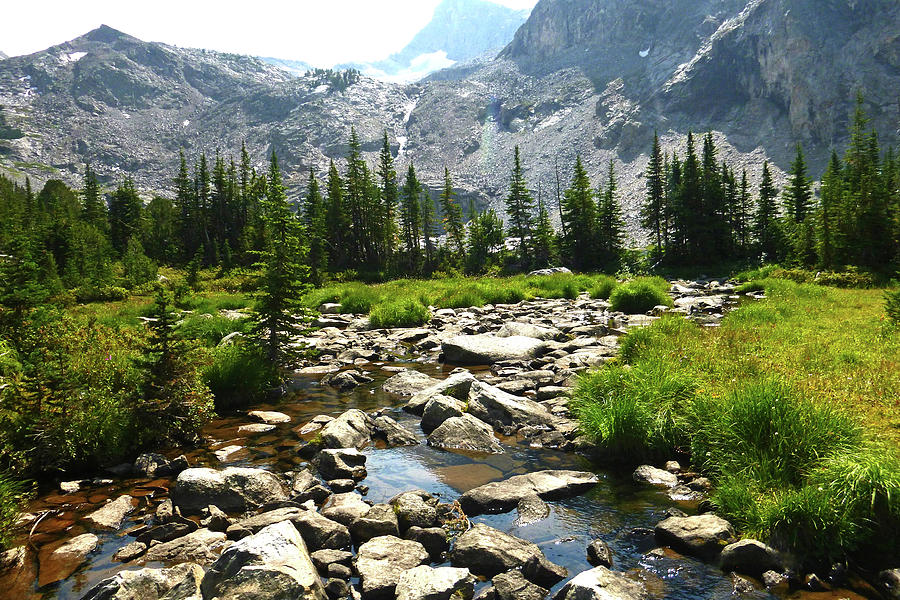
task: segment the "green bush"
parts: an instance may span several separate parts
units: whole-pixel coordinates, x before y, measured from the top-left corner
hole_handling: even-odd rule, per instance
[[[460,308],[479,307],[485,304],[483,299],[476,290],[469,288],[464,289],[460,289],[446,293],[435,301],[435,306],[439,308]]]
[[[239,332],[243,334],[249,333],[254,325],[251,319],[231,319],[225,316],[202,313],[188,316],[179,327],[179,335],[186,339],[197,340],[207,347],[217,346],[224,337],[233,332]]]
[[[780,266],[776,264],[766,265],[758,268],[746,270],[739,272],[732,277],[739,282],[745,282],[755,280],[765,279],[771,276],[772,272],[780,268]]]
[[[591,298],[598,299],[608,300],[615,289],[619,285],[615,278],[607,276],[601,276],[594,286],[591,288],[590,293]]]
[[[760,292],[765,291],[765,283],[761,280],[752,280],[743,283],[736,287],[735,291],[739,294],[744,294],[754,292]]]
[[[13,539],[12,532],[29,491],[26,485],[16,480],[8,473],[0,472],[0,553],[8,548]]]
[[[204,382],[213,394],[216,408],[223,411],[243,407],[264,398],[267,392],[278,383],[278,373],[265,358],[259,350],[248,344],[230,344],[212,350],[212,362],[203,370],[202,377]]]
[[[112,286],[95,287],[91,286],[86,286],[77,288],[74,293],[77,302],[82,303],[119,301],[127,299],[130,293],[125,288]]]
[[[885,312],[889,320],[896,325],[900,325],[900,289],[892,291],[885,291],[884,296]]]
[[[416,300],[406,299],[393,302],[389,302],[377,305],[371,311],[369,316],[371,326],[377,328],[414,327],[427,323],[430,318],[430,312],[423,304]]]
[[[374,288],[360,284],[344,289],[340,299],[341,312],[352,314],[365,314],[370,312],[373,306],[381,300],[380,295],[376,292]]]
[[[673,301],[665,291],[661,291],[657,285],[649,281],[633,281],[615,288],[611,294],[609,300],[613,311],[619,311],[629,314],[646,313],[655,306],[660,305],[673,306]]]

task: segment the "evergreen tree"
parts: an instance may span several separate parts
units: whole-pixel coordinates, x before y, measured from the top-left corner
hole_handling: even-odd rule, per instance
[[[270,362],[282,366],[293,364],[300,351],[291,344],[292,338],[302,335],[310,319],[309,312],[302,304],[302,298],[310,288],[309,281],[310,268],[304,263],[309,249],[302,243],[301,224],[292,211],[287,199],[276,155],[272,152],[263,212],[270,238],[267,247],[260,253],[262,272],[259,283],[255,335]]]
[[[767,161],[763,165],[762,177],[759,189],[759,198],[755,223],[756,236],[760,254],[765,261],[773,262],[779,260],[778,251],[780,243],[777,217],[776,200],[778,192],[774,185]]]
[[[654,132],[654,139],[647,170],[647,195],[641,211],[641,225],[650,230],[656,241],[656,251],[661,253],[663,249],[664,203],[664,196],[665,174],[663,168],[663,160],[658,135]]]
[[[751,234],[752,203],[748,180],[747,171],[743,169],[738,194],[737,208],[734,218],[734,235],[740,258],[746,258],[750,252],[751,240]]]
[[[180,242],[179,246],[184,260],[188,260],[195,255],[196,251],[200,244],[198,222],[199,217],[196,213],[195,208],[194,187],[187,166],[184,151],[180,150],[179,155],[180,163],[178,175],[175,179],[176,194],[174,204],[178,220],[177,224]]]
[[[724,258],[727,250],[729,234],[726,216],[723,182],[717,157],[717,149],[710,131],[704,138],[701,167],[700,212],[693,216],[695,225],[692,229],[696,238],[691,246],[695,249],[694,259],[700,262],[708,262],[712,257]]]
[[[821,199],[818,217],[818,255],[819,263],[823,268],[830,269],[835,266],[836,248],[842,243],[837,239],[838,233],[836,226],[837,214],[843,204],[843,195],[842,166],[836,152],[832,152],[831,158],[822,179]]]
[[[143,244],[148,256],[163,264],[172,264],[179,256],[179,249],[178,245],[179,237],[176,233],[178,228],[178,218],[172,201],[165,197],[155,196],[147,206],[145,210],[144,231],[142,236]]]
[[[586,271],[596,267],[598,246],[597,231],[597,209],[591,184],[580,157],[577,155],[570,187],[563,192],[562,205],[562,220],[564,227],[563,243],[568,262],[577,270]]]
[[[796,155],[790,169],[790,174],[787,188],[783,191],[783,198],[784,214],[798,224],[803,223],[812,209],[812,196],[811,181],[808,177],[806,165],[801,145],[799,143],[796,148]]]
[[[127,175],[123,182],[111,196],[109,208],[110,240],[115,251],[121,256],[125,251],[129,238],[135,235],[139,235],[141,231],[141,216],[142,204],[132,181]]]
[[[453,245],[453,251],[457,258],[461,258],[464,254],[465,250],[465,238],[464,229],[462,221],[462,212],[459,205],[455,200],[456,195],[453,189],[453,184],[448,168],[445,169],[443,188],[439,199],[443,215],[443,225],[448,238],[448,245]]]
[[[678,252],[683,261],[688,263],[697,262],[709,257],[702,256],[701,239],[705,232],[705,227],[702,221],[703,209],[701,165],[697,156],[692,132],[688,132],[686,156],[680,171],[680,184],[678,188],[674,224],[682,245]]]
[[[420,247],[421,215],[419,200],[422,189],[415,172],[414,165],[410,161],[405,182],[402,189],[400,219],[404,245],[408,262],[408,269],[410,273],[416,272],[419,263]]]
[[[550,219],[549,214],[542,199],[539,186],[538,203],[538,214],[532,239],[532,257],[534,262],[534,266],[539,268],[551,266],[557,260],[556,243],[556,235]]]
[[[108,231],[107,210],[103,202],[95,172],[91,168],[90,163],[86,163],[82,189],[83,217],[86,222],[93,225],[102,232]]]
[[[525,181],[521,164],[519,147],[515,146],[514,164],[511,176],[510,192],[506,200],[506,209],[509,220],[511,233],[518,237],[520,260],[524,263],[526,259],[529,238],[531,234],[532,224],[532,212],[534,203]]]
[[[151,259],[147,257],[141,244],[137,236],[132,236],[128,240],[126,249],[123,255],[122,262],[125,278],[129,287],[133,288],[155,279],[157,275],[157,266]]]
[[[338,272],[347,268],[351,252],[347,246],[350,242],[349,233],[349,223],[343,201],[343,182],[333,161],[331,161],[326,186],[327,195],[325,216],[326,228],[329,236],[328,245],[328,254],[330,269],[334,272]]]
[[[304,222],[307,234],[309,247],[309,263],[311,271],[311,281],[316,285],[321,284],[328,267],[327,237],[324,202],[320,193],[318,180],[311,166],[304,215]]]
[[[381,262],[385,264],[390,260],[396,247],[397,229],[397,207],[399,199],[399,186],[386,130],[383,135],[383,142],[378,164],[377,173],[380,185],[381,206],[379,240]]]
[[[598,255],[600,267],[612,268],[618,265],[624,248],[624,222],[622,218],[621,211],[617,196],[617,182],[613,160],[610,159],[606,186],[599,195],[598,218],[598,238],[599,242]]]
[[[420,194],[420,209],[422,228],[422,237],[424,241],[425,255],[425,271],[428,275],[433,271],[435,251],[434,244],[435,227],[434,206],[434,202],[427,190],[423,190]]]
[[[487,210],[480,213],[476,213],[473,200],[470,204],[470,218],[468,226],[466,268],[469,273],[483,273],[492,262],[497,250],[503,243],[503,223],[493,210]]]

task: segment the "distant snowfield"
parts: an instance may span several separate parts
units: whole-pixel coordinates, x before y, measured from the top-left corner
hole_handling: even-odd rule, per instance
[[[410,83],[421,79],[434,72],[454,65],[457,61],[448,58],[446,51],[441,50],[420,55],[411,60],[409,66],[395,73],[389,73],[372,66],[363,69],[361,74],[380,80],[395,83]]]
[[[82,58],[87,55],[87,52],[75,52],[73,53],[63,54],[60,56],[60,60],[65,63],[77,62]]]

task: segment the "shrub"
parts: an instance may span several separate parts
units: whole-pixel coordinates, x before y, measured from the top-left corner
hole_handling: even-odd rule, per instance
[[[342,293],[340,300],[342,313],[361,314],[369,313],[374,305],[380,301],[379,294],[371,287],[360,284],[345,289]]]
[[[615,289],[619,285],[615,278],[607,276],[601,276],[595,285],[590,289],[590,296],[595,299],[599,299],[608,300]]]
[[[78,288],[73,292],[78,303],[100,302],[119,301],[127,299],[129,294],[125,288],[112,286],[104,286],[100,287],[88,286]]]
[[[231,344],[212,350],[212,362],[204,369],[202,376],[204,382],[213,394],[216,408],[223,411],[242,407],[262,399],[270,389],[278,383],[278,373],[257,348],[248,344]]]
[[[430,312],[423,304],[416,300],[407,299],[379,304],[373,308],[369,316],[371,325],[376,328],[413,327],[424,325],[430,318]]]
[[[900,289],[892,291],[885,291],[884,296],[885,312],[888,318],[893,324],[900,325]]]
[[[219,315],[200,314],[188,316],[179,327],[179,334],[186,339],[198,340],[207,347],[217,346],[224,337],[231,333],[236,332],[246,334],[251,331],[253,324],[252,319],[232,319]]]
[[[611,294],[609,299],[612,310],[631,314],[646,313],[655,306],[660,305],[672,306],[673,302],[666,292],[661,290],[653,282],[643,281],[633,281],[617,287]]]
[[[735,288],[736,293],[743,294],[754,292],[760,292],[765,291],[765,285],[763,281],[759,280],[753,280],[743,283]]]
[[[13,539],[12,531],[29,491],[26,485],[16,480],[8,473],[0,472],[0,552],[8,548]]]
[[[734,275],[734,279],[740,282],[745,282],[753,280],[758,280],[767,278],[771,276],[772,272],[781,268],[776,263],[771,265],[766,265],[758,268],[741,271]]]
[[[459,308],[478,307],[483,306],[485,302],[475,289],[468,288],[456,290],[445,294],[436,300],[434,304],[439,308]]]

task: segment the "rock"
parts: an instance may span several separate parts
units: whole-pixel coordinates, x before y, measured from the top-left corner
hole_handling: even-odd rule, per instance
[[[239,529],[246,530],[253,534],[271,525],[288,520],[293,522],[304,517],[309,511],[302,508],[294,507],[282,507],[256,514],[243,519],[228,527],[228,531],[233,531]]]
[[[591,542],[587,548],[587,561],[593,566],[603,566],[611,569],[613,560],[612,553],[608,545],[602,540],[597,539]]]
[[[547,276],[560,273],[572,274],[571,270],[565,267],[550,267],[529,272],[528,276]]]
[[[549,426],[554,422],[554,418],[544,406],[532,400],[512,395],[489,385],[476,381],[471,385],[468,396],[468,413],[498,428],[511,425],[517,428],[524,425]]]
[[[517,506],[518,516],[515,522],[516,526],[525,526],[542,520],[549,516],[550,512],[550,507],[536,495],[529,495],[520,499]]]
[[[321,572],[327,571],[328,566],[332,564],[342,564],[346,566],[350,566],[353,555],[351,552],[340,550],[327,549],[311,552],[310,557],[317,569]]]
[[[496,600],[544,600],[549,593],[549,590],[528,581],[523,575],[521,571],[513,570],[497,575],[492,580]]]
[[[203,576],[203,570],[199,565],[187,563],[163,569],[144,568],[139,570],[121,571],[112,577],[100,581],[83,596],[80,600],[163,600],[187,600],[191,597],[184,595],[185,587],[181,584],[191,581],[199,581]]]
[[[389,394],[400,397],[410,397],[438,383],[438,380],[413,369],[405,369],[387,379],[382,386],[383,391]]]
[[[325,589],[328,599],[337,600],[351,596],[351,589],[349,585],[346,581],[339,579],[330,579],[326,582]]]
[[[599,566],[590,570],[580,573],[562,587],[552,600],[644,600],[649,597],[641,584],[618,573],[614,573],[605,567]]]
[[[665,470],[671,473],[675,473],[676,474],[681,472],[682,468],[678,461],[670,460],[665,463]]]
[[[358,546],[375,537],[389,535],[396,536],[400,535],[398,518],[394,508],[387,504],[375,504],[365,514],[354,521],[350,526],[350,530],[354,543]]]
[[[756,540],[750,539],[745,539],[726,546],[721,550],[720,563],[722,570],[728,572],[732,571],[757,577],[767,571],[782,571],[784,566],[779,553],[772,548]]]
[[[337,449],[344,448],[362,448],[371,443],[371,432],[373,425],[371,418],[363,412],[357,409],[350,409],[325,425],[319,433],[325,448]]]
[[[570,392],[570,388],[559,386],[554,386],[553,385],[540,387],[537,391],[537,401],[542,402],[550,400],[564,396]]]
[[[809,590],[815,592],[823,592],[830,591],[831,587],[821,579],[814,573],[809,573],[804,578],[804,587]]]
[[[359,386],[360,382],[351,371],[341,371],[326,375],[321,381],[321,384],[330,386],[338,389],[343,392],[349,391]]]
[[[888,598],[895,599],[900,599],[900,568],[895,569],[885,570],[879,573],[879,583],[883,591],[887,594]]]
[[[291,422],[291,417],[288,415],[280,412],[272,411],[253,410],[248,412],[248,416],[262,423],[269,424],[278,424]]]
[[[328,487],[335,493],[343,493],[352,491],[355,488],[356,484],[355,480],[351,479],[337,479],[335,480],[331,480],[327,482]]]
[[[162,524],[169,522],[176,516],[180,516],[180,510],[175,508],[170,498],[165,498],[157,507],[155,513],[156,522]]]
[[[397,516],[400,531],[404,532],[411,527],[429,528],[435,524],[437,520],[436,500],[431,495],[421,491],[411,491],[402,493],[392,498],[389,502]]]
[[[521,336],[499,337],[488,334],[470,335],[457,336],[442,343],[442,350],[446,362],[451,364],[468,365],[485,365],[506,360],[530,360],[542,354],[546,348],[546,342],[533,338]]]
[[[474,594],[475,579],[468,570],[449,567],[433,568],[423,565],[408,570],[402,574],[396,586],[396,600],[471,600]]]
[[[96,528],[102,529],[115,530],[121,526],[127,516],[131,514],[135,509],[137,503],[130,495],[123,495],[113,501],[106,504],[102,507],[88,514],[85,518],[86,521]]]
[[[445,379],[415,394],[404,407],[404,411],[421,416],[428,401],[435,396],[443,395],[451,397],[461,401],[466,401],[471,384],[475,381],[474,375],[468,371],[464,371],[457,373],[453,373]]]
[[[648,465],[640,465],[633,473],[632,477],[635,482],[666,487],[674,487],[678,485],[678,477],[673,473]]]
[[[768,590],[776,593],[783,594],[788,593],[790,586],[790,582],[788,577],[784,574],[774,571],[767,571],[762,574],[762,579],[763,583]]]
[[[318,307],[319,313],[332,315],[341,313],[341,304],[337,303],[324,303]]]
[[[267,433],[275,430],[277,426],[263,423],[253,423],[239,426],[237,430],[237,434],[251,434],[249,435]]]
[[[136,541],[143,543],[149,546],[154,542],[167,542],[196,531],[198,527],[196,523],[187,519],[179,519],[150,529],[142,533],[136,537]]]
[[[751,581],[735,573],[731,573],[732,584],[733,588],[733,595],[742,595],[752,593],[755,591],[755,586]]]
[[[392,598],[396,587],[403,573],[428,561],[428,553],[421,544],[408,540],[403,540],[393,536],[381,536],[372,539],[360,546],[355,561],[356,571],[360,574],[362,597],[366,600],[380,600]]]
[[[186,458],[182,455],[171,461],[162,455],[154,453],[143,453],[137,457],[133,466],[133,470],[137,475],[152,478],[178,475],[178,474],[189,466]]]
[[[179,474],[171,493],[173,504],[186,513],[196,513],[212,504],[227,512],[239,512],[274,501],[288,500],[288,489],[277,475],[262,469],[238,467],[228,467],[221,471],[207,468],[195,468],[187,469]]]
[[[191,533],[168,542],[152,545],[140,560],[144,563],[153,562],[191,562],[206,565],[213,563],[218,556],[220,551],[229,543],[224,533],[211,531],[207,529],[199,529]]]
[[[663,544],[669,545],[677,551],[696,556],[709,560],[716,558],[725,546],[736,541],[732,525],[727,521],[713,514],[684,517],[669,517],[656,525],[655,534],[658,541]]]
[[[565,578],[565,569],[548,561],[539,548],[533,543],[520,539],[479,523],[464,533],[459,537],[450,553],[451,565],[465,567],[477,574],[491,577],[514,568],[521,568],[527,579],[542,586],[550,587]]]
[[[551,340],[560,335],[560,331],[554,328],[548,328],[520,322],[506,322],[495,335],[500,338],[517,336],[544,340]]]
[[[559,470],[548,470],[514,476],[503,481],[489,483],[468,491],[461,496],[459,501],[466,514],[471,516],[488,512],[506,512],[515,508],[522,498],[534,495],[544,500],[560,499],[574,496],[584,493],[596,485],[599,480],[596,475],[588,472]]]
[[[365,503],[360,495],[354,492],[335,494],[331,497],[323,508],[321,514],[327,518],[349,527],[354,521],[368,513],[371,507]]]
[[[124,546],[115,552],[112,559],[119,562],[128,562],[142,555],[147,549],[147,544],[135,541]]]
[[[201,520],[201,526],[205,527],[213,531],[225,532],[231,524],[231,521],[224,512],[214,505],[207,506],[206,516]]]
[[[329,519],[314,511],[303,511],[292,519],[296,527],[311,550],[331,549],[340,550],[350,547],[351,543],[350,531],[343,525]]]
[[[442,395],[438,395],[433,397],[426,403],[422,414],[421,427],[423,431],[427,434],[431,433],[445,421],[450,418],[455,417],[461,417],[465,412],[465,404],[461,401],[449,396]]]
[[[358,481],[365,478],[367,474],[365,467],[366,456],[354,448],[324,449],[315,458],[314,463],[320,475],[327,480],[351,478]]]
[[[379,416],[374,421],[374,433],[385,440],[390,447],[411,446],[418,445],[419,441],[415,434],[414,434],[403,427],[393,419],[387,416]]]
[[[67,578],[79,568],[86,560],[88,555],[100,545],[99,539],[95,534],[85,533],[70,539],[46,545],[39,550],[39,569],[38,586],[41,587]]]
[[[252,600],[256,599],[285,598],[308,600],[324,600],[326,596],[324,588],[301,536],[288,521],[268,526],[252,536],[243,539],[229,547],[213,564],[203,579],[201,586],[204,598]]]
[[[441,527],[433,527],[423,528],[415,526],[411,526],[404,534],[404,538],[410,540],[415,541],[423,545],[433,559],[437,559],[449,548],[449,544],[446,530]]]
[[[472,415],[466,413],[459,417],[453,417],[446,420],[427,437],[427,444],[433,447],[450,450],[459,450],[498,454],[503,452],[503,448],[494,436],[492,427]]]

